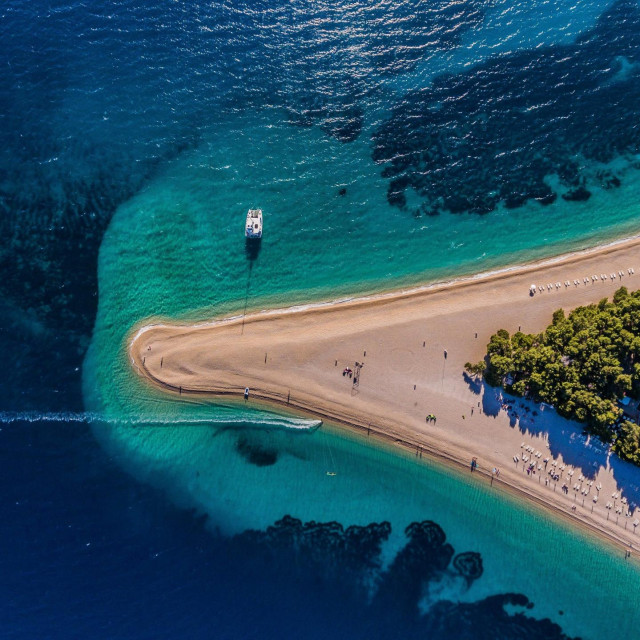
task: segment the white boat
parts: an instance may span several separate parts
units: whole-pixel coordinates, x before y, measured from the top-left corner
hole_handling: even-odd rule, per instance
[[[261,209],[249,209],[246,219],[245,233],[246,239],[260,239],[262,236],[263,218]]]

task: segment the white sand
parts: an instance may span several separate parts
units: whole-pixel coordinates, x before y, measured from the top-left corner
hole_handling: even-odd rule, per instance
[[[497,390],[476,388],[464,375],[464,362],[482,359],[490,335],[500,328],[538,333],[550,323],[553,310],[593,303],[612,294],[622,284],[632,289],[640,287],[640,238],[495,274],[430,288],[302,310],[275,312],[197,326],[155,325],[141,328],[131,339],[130,350],[133,366],[152,383],[174,394],[242,395],[245,387],[251,388],[250,402],[279,403],[342,424],[367,430],[371,435],[389,438],[416,451],[465,465],[476,455],[480,472],[490,475],[494,467],[501,469],[499,478],[492,483],[496,490],[512,489],[621,544],[640,548],[632,523],[635,517],[620,516],[605,507],[614,492],[623,490],[630,502],[640,500],[632,486],[640,484],[640,471],[616,460],[612,471],[603,447],[579,439],[580,426],[564,421],[548,410],[533,418],[535,406],[517,401],[510,415],[496,399]],[[567,466],[559,483],[546,481],[544,458],[563,464],[580,465],[569,478]],[[533,460],[543,468],[530,476],[524,471],[521,444],[534,449]],[[586,496],[572,487],[584,471],[594,481]],[[357,385],[341,372],[347,367],[356,370],[355,362],[364,363]],[[530,284],[543,285],[545,291],[529,295]],[[597,483],[603,483],[598,502],[593,504]],[[566,480],[570,488],[567,496],[560,489]],[[437,422],[426,422],[427,414],[436,414]]]

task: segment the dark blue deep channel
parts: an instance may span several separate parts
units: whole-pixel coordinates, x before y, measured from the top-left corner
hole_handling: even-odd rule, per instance
[[[113,214],[176,159],[216,136],[216,121],[268,105],[288,127],[312,128],[345,146],[367,138],[371,150],[367,160],[386,181],[386,209],[423,222],[433,216],[491,216],[498,207],[516,212],[528,202],[545,207],[588,200],[594,188],[615,191],[626,186],[614,163],[623,158],[629,167],[640,150],[639,115],[640,9],[634,1],[583,2],[573,14],[568,2],[539,3],[540,30],[525,20],[527,0],[497,3],[493,0],[390,2],[169,1],[3,0],[0,13],[0,639],[61,639],[422,638],[447,639],[565,638],[561,612],[554,621],[533,617],[527,593],[504,593],[464,603],[442,599],[422,613],[417,603],[445,571],[468,586],[484,579],[481,554],[452,547],[438,522],[415,522],[405,530],[406,546],[393,558],[383,558],[382,549],[391,532],[384,521],[352,528],[338,523],[304,523],[286,516],[268,529],[224,538],[198,512],[176,508],[162,491],[132,478],[95,440],[83,402],[80,377],[98,306],[98,251]],[[496,10],[512,10],[520,38],[510,51],[511,30],[493,57],[483,30]],[[456,52],[480,42],[477,63],[469,68]],[[271,464],[267,451],[244,451],[255,464]]]

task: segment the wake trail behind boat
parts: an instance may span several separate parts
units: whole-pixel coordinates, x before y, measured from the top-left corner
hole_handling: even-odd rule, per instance
[[[322,424],[321,420],[314,419],[292,418],[277,415],[269,416],[261,415],[259,419],[253,419],[246,417],[213,416],[183,420],[177,419],[161,419],[149,416],[145,416],[115,419],[104,415],[86,412],[26,412],[0,412],[0,425],[8,425],[21,422],[34,423],[70,424],[74,423],[97,424],[118,427],[150,428],[165,427],[180,427],[225,426],[250,429],[265,428],[278,428],[307,431],[314,430]]]

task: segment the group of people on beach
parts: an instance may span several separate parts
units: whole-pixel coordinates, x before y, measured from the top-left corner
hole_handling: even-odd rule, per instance
[[[342,373],[343,377],[347,377],[353,380],[353,385],[357,386],[362,367],[363,367],[365,363],[355,362],[354,369],[355,367],[355,371],[349,367],[345,367]],[[336,367],[337,365],[337,359],[336,361]]]
[[[430,414],[426,416],[426,421],[427,423],[432,422],[435,424],[436,422],[436,417],[434,414]]]

